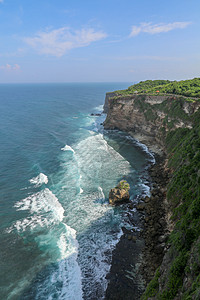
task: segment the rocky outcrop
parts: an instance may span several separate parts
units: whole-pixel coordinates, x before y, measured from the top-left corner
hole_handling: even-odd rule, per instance
[[[109,203],[112,205],[118,205],[125,202],[129,201],[130,196],[129,195],[129,188],[130,190],[129,184],[125,181],[120,181],[120,183],[114,188],[110,190],[109,197]]]
[[[196,102],[188,102],[184,97],[180,96],[175,97],[166,95],[164,96],[138,95],[120,96],[112,95],[112,93],[106,93],[105,111],[107,112],[107,117],[104,123],[104,129],[117,129],[125,131],[138,140],[148,146],[150,150],[159,154],[163,151],[165,151],[164,138],[169,130],[180,128],[191,128],[190,115],[194,113],[200,106],[200,103]]]
[[[103,113],[108,113],[108,109],[109,105],[108,103],[109,99],[115,97],[116,95],[117,94],[113,92],[110,92],[106,93],[106,95],[105,100],[103,108]]]

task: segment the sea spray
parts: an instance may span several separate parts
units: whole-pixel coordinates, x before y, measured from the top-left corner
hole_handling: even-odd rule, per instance
[[[64,214],[64,209],[56,196],[47,188],[45,189],[33,194],[22,200],[17,202],[14,206],[18,211],[27,211],[28,213],[27,217],[16,221],[10,229],[10,231],[17,230],[18,234],[23,237],[25,242],[33,240],[32,241],[37,244],[45,260],[43,264],[40,268],[41,271],[48,265],[52,263],[54,264],[50,271],[47,279],[37,280],[37,283],[32,290],[36,289],[35,295],[35,299],[51,299],[51,295],[56,295],[56,299],[65,300],[78,299],[82,300],[81,272],[77,262],[78,248],[78,243],[76,239],[76,231],[72,228],[63,222]],[[20,283],[23,289],[26,287],[27,282],[26,278],[22,278],[15,290],[14,289],[13,294],[20,291],[19,287]],[[40,175],[36,181],[35,177],[32,181],[36,187],[39,181],[41,184]],[[49,285],[49,280],[55,284],[53,285]],[[34,271],[32,275],[34,277]]]
[[[41,186],[43,183],[46,184],[48,183],[48,178],[45,174],[41,173],[39,175],[29,180],[30,182],[31,183],[35,185],[37,187]]]
[[[76,152],[72,149],[72,147],[68,145],[66,145],[62,148],[60,149],[63,151],[70,151],[74,153]]]
[[[82,284],[85,299],[92,299],[96,297],[101,300],[104,296],[107,285],[106,275],[109,271],[111,262],[112,252],[122,233],[121,228],[123,223],[119,214],[114,212],[113,208],[109,205],[104,193],[108,194],[109,188],[122,176],[129,176],[130,170],[130,164],[118,153],[111,147],[108,144],[101,133],[97,133],[84,139],[78,143],[71,145],[76,153],[71,160],[66,152],[61,155],[63,172],[59,174],[66,189],[59,189],[61,199],[65,199],[65,208],[67,223],[78,232],[77,238],[79,243],[79,251],[78,260],[82,273]],[[83,189],[84,193],[80,193]]]

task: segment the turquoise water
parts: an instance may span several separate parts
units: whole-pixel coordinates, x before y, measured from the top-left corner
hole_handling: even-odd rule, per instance
[[[110,132],[104,131],[101,123],[105,120],[105,115],[98,117],[89,114],[101,112],[106,92],[118,89],[126,88],[128,84],[113,83],[81,84],[48,84],[0,85],[0,109],[1,113],[0,122],[0,225],[0,271],[1,299],[67,299],[72,300],[87,299],[103,299],[107,284],[106,277],[110,267],[112,252],[122,233],[121,226],[130,226],[127,216],[125,207],[115,208],[108,206],[108,192],[120,179],[126,179],[131,185],[131,197],[133,201],[137,195],[146,192],[147,188],[141,178],[141,174],[151,157],[145,149],[140,147],[135,141],[116,131]]]

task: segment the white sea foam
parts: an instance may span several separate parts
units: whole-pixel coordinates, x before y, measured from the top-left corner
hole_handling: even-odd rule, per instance
[[[23,233],[23,239],[27,236],[29,240],[33,238],[38,245],[39,249],[45,254],[47,250],[47,258],[44,264],[54,263],[54,267],[52,271],[45,282],[38,282],[37,293],[35,299],[51,299],[51,295],[56,295],[56,299],[63,300],[82,299],[81,273],[80,268],[77,262],[78,248],[78,243],[76,239],[76,231],[72,228],[63,222],[64,216],[64,209],[55,195],[46,187],[44,190],[33,194],[15,204],[16,211],[27,211],[29,215],[25,218],[15,222],[10,231],[15,229],[19,234]],[[22,278],[19,284],[23,285],[27,282],[26,278]],[[33,268],[32,272],[32,276],[36,275]],[[52,286],[49,282],[53,282],[56,283]],[[20,286],[16,287],[16,291],[20,289]],[[41,263],[41,270],[44,266]],[[30,282],[33,278],[29,278]]]
[[[61,178],[64,185],[68,185],[68,189],[62,191],[63,195],[67,202],[65,209],[69,225],[77,230],[79,238],[79,254],[78,259],[82,272],[82,282],[84,289],[84,299],[91,299],[93,298],[102,299],[107,285],[106,275],[110,268],[112,252],[122,233],[120,229],[121,220],[119,215],[114,213],[113,208],[108,205],[104,192],[107,194],[110,187],[114,185],[119,178],[130,173],[130,164],[105,141],[102,134],[96,134],[88,137],[77,144],[74,148],[76,155],[74,160],[68,160],[62,165],[66,172],[62,174]],[[84,193],[77,193],[77,189],[83,189]],[[95,295],[98,290],[99,295]]]
[[[53,219],[55,220],[62,221],[64,213],[64,210],[62,206],[55,195],[47,188],[45,188],[45,189],[37,193],[35,193],[20,201],[15,204],[14,207],[18,210],[29,210],[31,214],[32,214],[36,213],[37,215],[41,215],[45,212],[51,212],[54,218]]]
[[[100,105],[94,108],[96,109],[94,110],[103,111],[103,106],[105,105]]]
[[[39,175],[29,180],[31,182],[29,183],[35,184],[36,187],[38,187],[42,185],[43,183],[46,184],[48,183],[48,178],[45,174],[41,173]]]
[[[69,221],[69,225],[77,230],[79,239],[79,253],[78,260],[82,273],[82,283],[85,299],[93,299],[91,298],[103,299],[107,284],[106,275],[109,271],[111,262],[112,252],[122,233],[120,226],[128,226],[128,220],[122,221],[120,216],[108,205],[106,198],[110,189],[120,179],[127,176],[131,176],[130,174],[133,170],[129,162],[109,145],[102,134],[95,133],[80,142],[73,147],[76,153],[74,160],[67,160],[63,165],[63,170],[66,168],[66,173],[63,172],[62,177],[63,184],[69,187],[63,191],[63,197],[68,201],[65,208],[67,217]],[[148,186],[144,185],[141,180],[139,188],[142,193],[148,193]],[[85,193],[76,193],[82,189]],[[134,229],[139,231],[139,227]],[[132,230],[132,225],[129,225]]]
[[[146,196],[150,197],[150,187],[147,185],[141,182],[141,183],[138,184],[138,186],[140,189],[141,193],[145,196]]]
[[[63,151],[70,151],[74,153],[75,153],[74,149],[70,146],[68,145],[64,145],[66,146],[60,149]]]
[[[99,194],[99,198],[106,200],[105,199],[105,195],[104,195],[102,187],[99,186],[98,188]]]
[[[63,223],[64,227],[63,230],[57,242],[57,245],[60,252],[60,258],[58,262],[57,267],[53,269],[50,275],[45,280],[45,281],[38,285],[37,290],[36,300],[45,299],[73,300],[83,300],[82,296],[81,271],[79,266],[77,262],[78,248],[78,243],[76,239],[76,231],[67,225]]]
[[[138,141],[137,141],[139,146],[143,149],[143,151],[147,153],[150,157],[151,159],[151,161],[154,165],[155,161],[155,158],[151,151],[150,151],[146,145]]]
[[[93,131],[89,130],[89,132],[92,136],[93,135],[96,133]]]
[[[81,187],[84,191],[89,189],[87,187],[93,186],[95,181],[100,186],[103,184],[109,183],[110,179],[116,177],[117,179],[129,174],[131,166],[128,162],[105,141],[102,134],[98,134],[87,137],[85,140],[83,140],[75,146],[76,156],[76,161],[77,165],[68,166],[67,170],[74,170],[76,173],[78,168],[79,175],[84,177],[81,178]]]
[[[83,189],[81,187],[80,189],[80,194],[84,193],[83,192]]]
[[[147,153],[150,158],[151,161],[154,165],[155,163],[155,158],[153,154],[148,148],[147,146],[136,139],[134,139],[134,138],[130,136],[126,136],[127,139],[131,140],[137,144],[145,153]]]

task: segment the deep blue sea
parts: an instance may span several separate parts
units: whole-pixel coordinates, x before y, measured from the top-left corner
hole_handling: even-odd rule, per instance
[[[102,124],[106,115],[98,117],[90,114],[102,112],[106,92],[129,87],[126,83],[95,83],[89,84],[72,83],[68,84],[16,84],[0,85],[0,288],[0,300],[23,300],[58,300],[103,299],[107,284],[106,275],[110,268],[112,252],[122,233],[122,226],[130,227],[125,206],[114,208],[108,204],[108,198],[109,190],[115,186],[120,179],[126,179],[131,185],[130,193],[132,201],[140,194],[149,191],[141,175],[148,163],[152,158],[148,151],[123,133],[115,131],[104,131]]]

